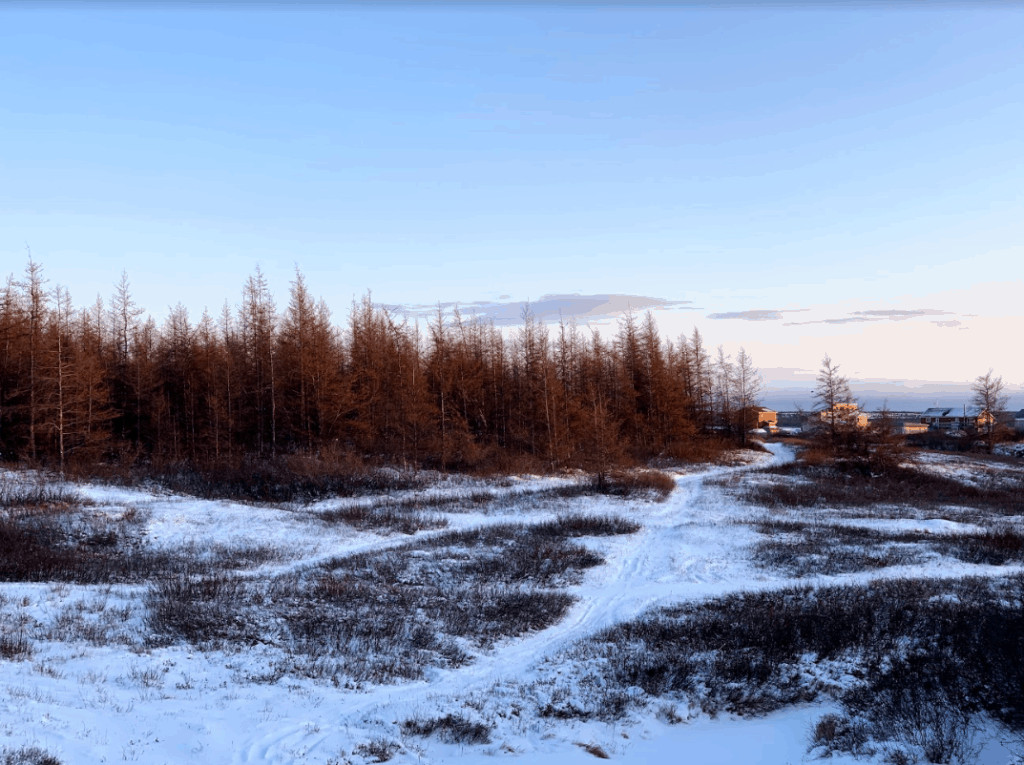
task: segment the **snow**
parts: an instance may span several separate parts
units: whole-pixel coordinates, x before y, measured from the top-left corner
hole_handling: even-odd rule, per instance
[[[53,640],[37,641],[31,660],[0,660],[0,747],[42,746],[66,763],[106,762],[181,763],[335,763],[372,761],[359,746],[393,743],[393,763],[490,763],[501,758],[528,763],[594,763],[596,747],[622,763],[698,762],[707,764],[808,762],[808,732],[815,719],[834,708],[827,704],[791,707],[757,719],[708,718],[686,708],[674,711],[684,721],[671,724],[655,714],[632,714],[614,723],[541,719],[521,697],[523,688],[561,671],[549,661],[577,641],[657,607],[745,590],[781,588],[797,582],[753,565],[749,551],[760,535],[735,520],[764,512],[740,505],[707,478],[723,479],[794,458],[790,446],[769,442],[769,453],[737,455],[732,464],[676,474],[677,490],[663,503],[588,497],[572,501],[573,511],[630,516],[643,525],[636,534],[581,540],[606,559],[569,591],[579,599],[559,624],[478,652],[470,664],[454,669],[429,669],[422,680],[353,690],[298,676],[271,673],[279,648],[260,644],[235,651],[200,651],[182,644],[155,649],[142,647],[144,587],[0,583],[0,622],[9,629],[21,620],[55,624],[62,609],[122,613],[109,645]],[[141,514],[146,543],[161,550],[187,546],[203,549],[273,546],[285,554],[246,573],[249,577],[305,568],[342,555],[386,549],[407,543],[411,537],[323,524],[318,515],[331,508],[370,501],[362,497],[283,508],[198,499],[140,489],[81,484],[74,488],[94,503],[88,512],[122,514],[132,508]],[[535,523],[555,517],[565,508],[530,505],[534,493],[575,479],[527,477],[499,485],[469,481],[438,482],[429,489],[430,496],[453,496],[483,490],[511,499],[498,513],[483,510],[439,511],[449,523],[448,529],[417,532],[416,540],[458,529],[515,522]],[[401,734],[398,722],[456,711],[471,718],[484,712],[496,725],[490,745],[461,745]],[[955,577],[967,574],[1003,576],[1014,567],[978,566],[942,559],[921,564],[815,579],[814,584],[859,582],[900,575]],[[975,534],[981,527],[944,519],[834,518],[832,522],[896,531]],[[1009,752],[991,741],[983,754],[986,765],[1007,763]],[[969,467],[928,459],[929,469],[969,471]],[[865,761],[835,756],[836,765]]]

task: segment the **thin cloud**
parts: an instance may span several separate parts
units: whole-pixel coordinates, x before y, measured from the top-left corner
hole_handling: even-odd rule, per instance
[[[958,320],[944,320],[940,321],[932,321],[931,323],[941,327],[945,327],[954,328],[962,326],[962,322]]]
[[[752,310],[714,313],[708,315],[708,319],[714,319],[718,320],[727,319],[735,319],[747,321],[765,321],[782,320],[784,313],[800,312],[807,311],[811,309],[790,309],[784,310],[762,309],[756,309]]]
[[[848,317],[806,321],[802,322],[786,322],[783,326],[797,326],[819,324],[842,325],[842,324],[863,323],[882,321],[886,320],[882,317],[848,316]]]
[[[871,317],[885,318],[896,321],[925,316],[938,315],[950,315],[952,312],[935,309],[912,309],[908,310],[898,309],[856,311],[853,315]]]
[[[411,318],[427,318],[435,316],[439,307],[445,313],[457,308],[464,319],[490,321],[499,326],[520,325],[527,310],[536,320],[546,323],[556,323],[562,319],[600,320],[620,317],[630,311],[665,310],[672,309],[693,310],[692,301],[671,300],[648,296],[621,294],[547,294],[534,301],[481,301],[469,303],[442,303],[438,305],[390,305],[384,307]]]
[[[937,309],[877,309],[873,310],[855,311],[844,317],[798,322],[787,322],[784,326],[796,326],[818,324],[838,325],[884,321],[904,321],[910,319],[931,316],[950,315],[954,312]],[[931,322],[945,326],[956,326],[945,322]]]

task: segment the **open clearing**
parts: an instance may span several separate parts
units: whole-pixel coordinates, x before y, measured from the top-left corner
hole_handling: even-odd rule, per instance
[[[46,751],[60,762],[227,763],[495,762],[675,762],[682,752],[698,763],[800,763],[831,753],[833,762],[970,761],[1007,764],[1020,748],[1009,713],[985,707],[918,725],[927,735],[878,740],[880,726],[856,692],[915,665],[921,618],[949,626],[959,613],[1001,619],[997,632],[1021,617],[1023,524],[1013,505],[1024,471],[1011,465],[987,470],[955,457],[928,455],[920,470],[966,488],[964,502],[949,501],[934,488],[894,502],[806,499],[807,475],[789,467],[794,452],[782,443],[739,465],[673,473],[677,487],[666,498],[597,496],[573,479],[439,480],[427,490],[282,507],[255,506],[118,487],[72,484],[45,505],[4,511],[9,544],[41,546],[30,562],[0,561],[0,751],[24,764]],[[766,639],[792,623],[805,624],[779,645]],[[8,494],[34,480],[25,474],[6,474]],[[856,639],[859,629],[886,661],[876,662]],[[941,732],[953,738],[943,755],[928,748]],[[70,551],[60,561],[45,557],[46,544]],[[919,618],[903,623],[880,603]]]

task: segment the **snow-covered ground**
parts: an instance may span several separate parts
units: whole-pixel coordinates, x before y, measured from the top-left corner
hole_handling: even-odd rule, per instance
[[[183,643],[154,647],[145,642],[145,585],[0,584],[0,623],[6,635],[30,635],[32,656],[0,660],[0,749],[39,746],[66,763],[362,763],[389,757],[397,763],[493,762],[588,763],[603,755],[625,763],[764,763],[772,765],[810,761],[808,738],[812,722],[835,707],[828,702],[790,707],[759,718],[708,717],[684,708],[669,716],[632,712],[613,722],[542,718],[523,690],[562,671],[552,660],[577,642],[655,608],[743,591],[784,588],[798,581],[758,564],[752,553],[762,536],[753,522],[766,511],[735,501],[720,480],[793,459],[790,447],[770,443],[771,454],[737,459],[734,465],[676,474],[676,488],[665,502],[589,496],[549,502],[534,499],[572,479],[531,478],[488,484],[456,482],[431,488],[432,498],[486,491],[506,500],[494,506],[437,507],[448,527],[408,535],[355,529],[321,521],[321,513],[372,501],[365,498],[283,508],[204,500],[143,490],[83,484],[73,487],[91,503],[82,512],[137,517],[144,543],[154,549],[209,551],[270,548],[278,552],[242,572],[248,578],[304,571],[343,556],[382,551],[458,530],[510,523],[541,523],[571,512],[628,517],[641,525],[636,533],[580,539],[605,562],[587,570],[581,581],[565,588],[577,600],[555,625],[473,651],[469,663],[453,668],[427,667],[423,679],[378,685],[339,683],[289,673],[267,674],[283,649],[269,640],[223,650],[201,650]],[[1001,576],[1020,567],[969,564],[934,555],[921,563],[798,580],[801,584],[853,583],[894,576],[936,577]],[[454,713],[493,725],[489,744],[453,744],[403,732],[400,722]],[[860,518],[844,514],[815,521],[901,533],[973,534],[982,527],[938,518],[881,517],[875,512]],[[925,459],[926,468],[974,481],[971,465],[940,455]],[[1012,757],[996,736],[986,735],[980,762],[1003,765]],[[68,639],[72,619],[102,625],[103,640]],[[836,755],[835,763],[866,762]]]

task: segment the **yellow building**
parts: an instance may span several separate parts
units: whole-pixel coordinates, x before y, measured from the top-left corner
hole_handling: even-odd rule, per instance
[[[823,410],[819,412],[820,418],[823,423],[828,423],[834,418],[838,421],[845,423],[854,424],[860,428],[866,428],[869,424],[869,415],[859,411],[859,407],[856,403],[848,402],[835,404],[831,409]]]

